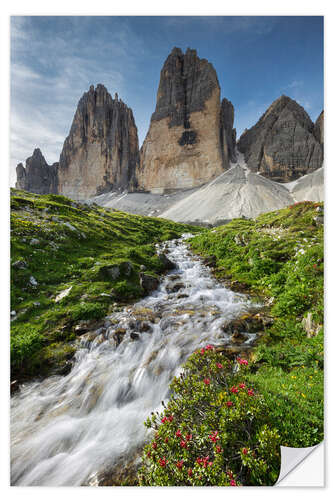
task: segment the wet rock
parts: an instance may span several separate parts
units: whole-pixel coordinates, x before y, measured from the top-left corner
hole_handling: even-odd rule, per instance
[[[116,343],[116,346],[120,346],[119,345],[122,341],[126,333],[126,329],[124,328],[119,328],[114,332],[113,337]]]
[[[185,293],[181,293],[177,295],[177,299],[179,299],[188,298],[189,296],[189,295]]]
[[[113,280],[116,280],[120,277],[120,273],[121,274],[119,265],[107,265],[102,267],[101,266],[99,273],[102,276],[107,276]]]
[[[15,380],[10,383],[10,393],[12,394],[17,391],[19,387],[19,383],[18,380]]]
[[[29,283],[33,286],[37,286],[38,284],[37,280],[32,276],[29,278]]]
[[[215,267],[216,265],[216,256],[214,255],[212,256],[207,256],[203,261],[204,264],[210,267]]]
[[[133,266],[131,262],[123,262],[120,267],[121,268],[121,272],[127,277],[128,277],[132,274],[133,270]]]
[[[17,313],[15,312],[17,311],[13,310],[10,312],[10,316],[13,317],[15,317]]]
[[[245,333],[236,331],[231,337],[231,342],[235,344],[241,344],[245,342],[248,338],[248,337]]]
[[[19,260],[15,261],[12,265],[14,268],[19,269],[26,269],[27,267],[27,265],[26,261],[22,260]]]
[[[268,315],[264,313],[258,312],[260,313],[249,313],[245,314],[239,318],[233,320],[228,323],[223,328],[225,332],[231,335],[242,333],[258,333],[263,331],[269,326],[273,325],[273,319]],[[237,341],[237,336],[235,338]]]
[[[315,217],[314,218],[315,225],[319,226],[324,224],[324,217],[321,215],[319,215]]]
[[[147,274],[141,273],[139,274],[140,280],[140,285],[146,293],[150,293],[158,288],[160,282],[158,278]]]
[[[180,282],[175,282],[177,283],[170,283],[166,285],[166,289],[167,293],[174,293],[179,291],[180,289],[185,288],[185,287],[184,283]]]
[[[144,321],[143,322],[139,322],[138,327],[137,327],[139,332],[143,333],[144,332],[150,332],[152,331],[152,327],[151,326],[148,322]]]
[[[181,276],[178,274],[173,274],[169,276],[168,275],[168,279],[171,281],[174,281],[179,280]]]
[[[138,340],[140,337],[138,333],[132,331],[131,333],[130,331],[130,338],[133,340]]]
[[[144,265],[140,265],[140,271],[142,272],[146,271],[146,266]]]
[[[74,333],[77,335],[81,335],[89,331],[96,330],[102,327],[103,327],[103,321],[91,320],[81,320],[74,328]]]
[[[159,256],[158,257],[163,266],[164,270],[172,270],[176,268],[176,264],[169,259],[165,254],[166,253],[161,253],[157,255]]]

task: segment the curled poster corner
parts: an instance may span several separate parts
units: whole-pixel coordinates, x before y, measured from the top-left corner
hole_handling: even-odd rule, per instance
[[[324,444],[323,442],[315,446],[303,448],[294,448],[281,446],[281,464],[279,477],[274,486],[315,486],[319,487],[324,486]],[[303,462],[304,467],[304,471],[298,470],[298,466]],[[307,464],[305,460],[311,454],[311,464]],[[312,454],[316,449],[316,453]],[[296,467],[298,473],[295,472]],[[291,471],[295,471],[292,475]]]

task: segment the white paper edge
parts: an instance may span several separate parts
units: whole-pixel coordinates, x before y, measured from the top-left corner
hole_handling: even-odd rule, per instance
[[[324,487],[324,450],[325,452],[324,442],[322,442],[314,447],[300,448],[294,448],[281,446],[281,465],[279,477],[275,485],[279,487],[300,487],[304,486],[315,487]]]

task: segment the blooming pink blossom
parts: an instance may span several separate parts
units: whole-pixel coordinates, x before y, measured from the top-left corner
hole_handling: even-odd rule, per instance
[[[203,382],[204,382],[205,385],[209,385],[210,383],[210,379],[208,378],[204,378]]]
[[[253,389],[249,389],[248,391],[248,395],[251,396],[255,395],[254,394],[254,393]]]
[[[216,363],[217,368],[222,369],[223,367],[224,366],[220,363]]]
[[[233,402],[232,401],[228,401],[227,400],[226,405],[229,407],[233,406]]]
[[[233,478],[230,482],[230,486],[236,486],[236,483],[234,479]]]
[[[177,430],[175,435],[177,436],[175,437],[182,437],[181,431],[179,429]]]
[[[237,387],[233,386],[232,387],[231,389],[230,389],[232,393],[236,393],[234,394],[238,393],[238,391]]]
[[[180,446],[183,448],[187,448],[187,443],[186,442],[182,440],[180,443]]]
[[[176,467],[179,469],[182,469],[183,465],[183,460],[181,460],[176,463]]]
[[[163,458],[159,459],[159,464],[162,466],[160,467],[165,467],[167,462],[168,462],[164,456]]]

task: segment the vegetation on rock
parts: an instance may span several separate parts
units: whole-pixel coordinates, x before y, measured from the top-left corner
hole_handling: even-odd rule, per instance
[[[279,430],[281,446],[302,447],[315,445],[323,439],[323,313],[324,306],[323,219],[323,203],[301,202],[281,210],[264,214],[253,220],[236,219],[224,226],[202,233],[191,240],[192,249],[205,257],[215,256],[215,275],[227,281],[234,288],[241,286],[250,292],[257,293],[270,304],[274,323],[266,328],[265,334],[251,354],[251,371],[249,379],[263,395],[269,410],[271,424]]]
[[[144,424],[155,432],[153,439],[146,447],[143,454],[143,463],[138,476],[141,485],[271,485],[276,481],[280,468],[279,445],[294,447],[314,446],[323,439],[323,203],[302,202],[285,209],[265,214],[254,220],[239,219],[212,230],[207,230],[191,239],[191,248],[204,257],[206,262],[213,266],[216,276],[227,281],[231,287],[259,295],[261,300],[269,304],[273,321],[266,321],[265,331],[247,359],[227,357],[222,348],[207,346],[191,356],[183,368],[183,373],[172,381],[172,397],[161,415],[156,411]],[[243,317],[238,323],[246,323],[247,319]]]
[[[73,355],[77,333],[74,329],[84,320],[88,321],[88,330],[97,325],[100,320],[122,303],[140,298],[146,293],[140,284],[140,275],[155,277],[167,269],[167,261],[156,253],[155,243],[182,236],[185,231],[197,232],[201,229],[162,219],[132,215],[114,210],[78,203],[59,195],[39,195],[13,189],[11,199],[11,358],[12,376],[16,378],[49,374],[51,369],[62,373],[68,369],[68,359]]]

